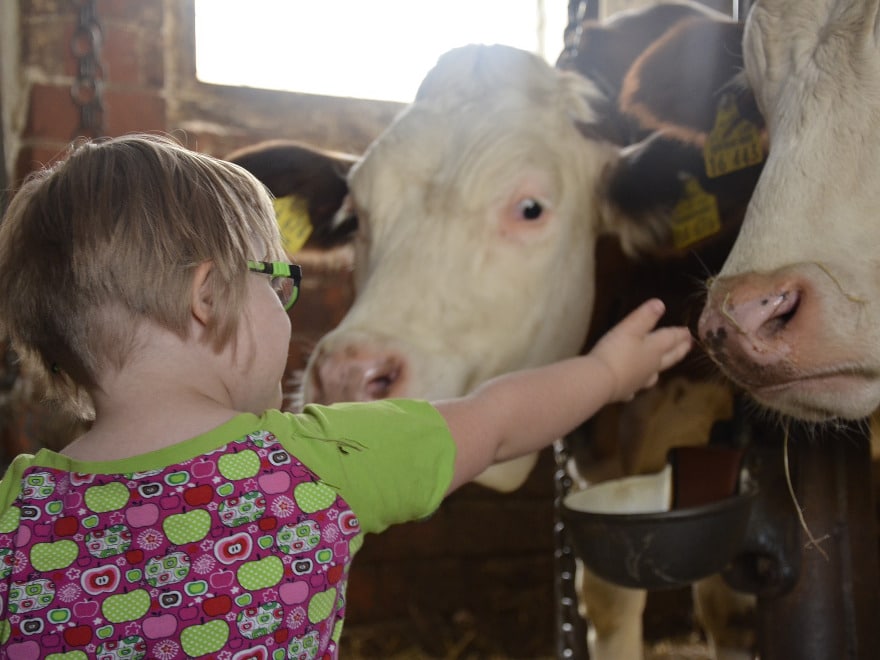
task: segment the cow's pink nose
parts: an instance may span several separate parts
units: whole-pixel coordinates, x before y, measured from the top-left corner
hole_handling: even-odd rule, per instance
[[[395,353],[356,347],[348,347],[329,353],[320,353],[311,368],[309,389],[311,402],[326,404],[347,401],[369,401],[383,399],[398,395],[401,388],[405,362],[403,358]]]
[[[754,363],[769,365],[784,360],[790,349],[791,335],[804,300],[806,285],[802,279],[791,276],[750,274],[716,281],[698,324],[698,332],[701,340],[713,356],[724,361],[744,359]]]

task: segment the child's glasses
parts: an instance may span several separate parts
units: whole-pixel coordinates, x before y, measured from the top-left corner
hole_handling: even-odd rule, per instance
[[[271,286],[278,296],[285,310],[289,310],[296,302],[299,296],[302,273],[300,265],[278,262],[248,261],[249,271],[271,275]]]

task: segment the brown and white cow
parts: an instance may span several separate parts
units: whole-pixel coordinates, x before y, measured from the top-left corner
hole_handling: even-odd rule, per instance
[[[749,14],[744,45],[746,73],[768,123],[771,150],[736,244],[711,287],[698,333],[722,369],[761,404],[796,418],[819,421],[835,418],[860,419],[880,408],[880,221],[877,216],[880,205],[880,151],[876,144],[880,130],[880,0],[759,0]]]
[[[691,177],[716,205],[722,223],[718,231],[676,250],[654,249],[637,259],[623,257],[613,237],[600,237],[597,248],[597,297],[588,345],[646,294],[667,300],[670,321],[688,324],[694,331],[702,305],[702,281],[722,264],[734,240],[761,167],[766,147],[762,120],[749,89],[737,79],[741,65],[742,25],[688,4],[661,4],[646,10],[624,12],[603,23],[585,24],[577,53],[560,58],[560,66],[591,71],[618,102],[619,111],[606,117],[614,138],[627,146],[624,175],[610,178],[608,193],[632,215],[665,202],[699,206],[697,200],[681,193],[681,177]],[[703,353],[695,350],[689,359],[664,376],[659,386],[626,403],[605,408],[569,439],[575,457],[574,477],[586,482],[658,470],[665,464],[669,448],[730,441],[735,403],[734,390],[720,380]],[[638,657],[635,641],[641,634],[639,614],[645,606],[645,593],[613,586],[585,571],[579,577],[582,612],[591,620],[592,657]],[[732,592],[718,575],[694,584],[697,611],[717,658],[751,658],[756,644],[752,623],[754,598]],[[620,80],[600,65],[610,52],[633,58]],[[644,33],[662,23],[649,47],[627,51],[627,36]],[[676,206],[672,222],[681,230],[687,212]],[[732,95],[735,108],[724,122],[724,95]],[[710,153],[730,161],[719,171],[718,163],[706,164]]]
[[[648,81],[670,94],[670,78],[697,85],[679,74],[680,64],[658,65],[662,55],[683,58],[697,44],[701,62],[715,73],[705,47],[710,44],[725,56],[739,44],[738,25],[688,3],[674,9],[697,21],[655,47],[655,59],[640,57],[648,45],[643,41],[623,52],[628,64],[600,75],[605,95],[581,75],[553,68],[531,54],[502,46],[469,46],[446,53],[422,83],[415,100],[351,168],[351,161],[329,155],[320,165],[339,182],[347,175],[348,202],[332,221],[327,211],[341,204],[345,188],[324,186],[318,198],[309,194],[310,213],[319,245],[354,231],[356,301],[339,326],[320,341],[311,358],[304,382],[306,401],[366,400],[394,396],[440,398],[462,394],[494,375],[574,355],[584,347],[591,325],[599,333],[650,293],[620,286],[648,282],[671,290],[692,289],[726,253],[751,186],[739,188],[705,177],[702,149],[715,119],[714,91],[729,79],[730,72],[703,85],[704,95],[649,112]],[[645,593],[592,583],[583,596],[589,618],[597,623],[592,658],[636,658],[641,652],[641,616]],[[302,192],[302,182],[315,183],[314,168],[291,175],[300,160],[321,157],[299,146],[275,142],[229,156],[257,174],[278,197]],[[718,188],[720,212],[717,227],[695,239],[709,257],[704,263],[685,242],[674,244],[668,218],[686,190],[683,178],[693,178],[701,189]],[[691,400],[688,374],[680,371],[664,406],[661,387],[626,410],[662,410],[681,417]],[[530,458],[486,472],[481,483],[504,492],[521,485],[535,462]],[[652,458],[599,466],[605,477],[636,470],[651,470],[670,446],[657,446]],[[714,418],[704,416],[690,429],[668,434],[670,441],[704,445]],[[712,385],[712,415],[729,416],[731,394],[721,385]],[[642,421],[629,423],[633,448],[647,449]],[[640,250],[654,253],[653,262],[638,272],[629,258]],[[648,32],[652,43],[681,21],[679,16]],[[688,306],[682,295],[667,322],[683,322]],[[616,104],[644,111],[629,114],[626,122],[612,121]],[[591,25],[584,30],[584,46],[601,36],[603,26]],[[580,476],[591,482],[600,476],[583,467]],[[628,18],[644,27],[644,14],[629,14]],[[621,36],[630,34],[616,21],[612,28]],[[753,166],[743,180],[754,182]]]

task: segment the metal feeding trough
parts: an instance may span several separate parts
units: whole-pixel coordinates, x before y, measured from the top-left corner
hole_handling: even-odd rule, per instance
[[[617,585],[642,589],[662,589],[682,586],[722,571],[738,552],[746,535],[751,510],[758,489],[740,474],[741,451],[705,448],[674,449],[666,467],[658,473],[628,477],[601,483],[564,497],[560,506],[560,515],[566,526],[576,554],[595,574]]]

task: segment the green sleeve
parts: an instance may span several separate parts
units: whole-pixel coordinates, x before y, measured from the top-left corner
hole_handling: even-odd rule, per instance
[[[34,456],[29,454],[19,454],[15,458],[7,470],[0,482],[0,516],[4,515],[22,490],[22,476],[24,472],[34,461]]]
[[[380,532],[392,525],[422,518],[434,512],[440,504],[453,476],[455,446],[445,421],[436,409],[425,401],[395,399],[366,403],[346,403],[329,406],[307,405],[301,414],[281,413],[292,432],[275,434],[288,451],[321,477],[322,481],[335,488],[357,514],[363,532]]]

